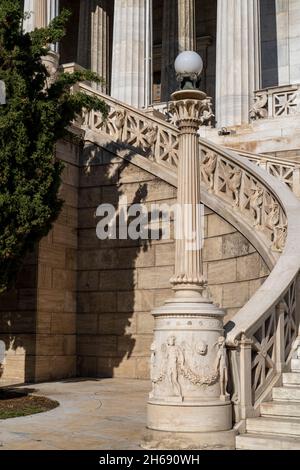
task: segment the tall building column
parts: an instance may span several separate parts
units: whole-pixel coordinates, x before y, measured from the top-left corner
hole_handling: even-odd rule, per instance
[[[25,32],[29,32],[37,28],[41,28],[47,26],[51,20],[59,14],[59,0],[24,0],[24,13],[31,13],[30,17],[25,19],[23,27]]]
[[[195,9],[195,0],[164,0],[163,5],[163,19],[162,42],[162,59],[161,94],[161,101],[165,102],[170,100],[170,95],[177,89],[177,84],[174,67],[174,63],[176,58],[179,53],[185,50],[195,50],[196,44]]]
[[[147,89],[147,83],[150,84],[145,74],[150,71],[147,62],[148,53],[150,46],[149,30],[147,22],[150,22],[151,16],[150,12],[151,4],[148,0],[115,0],[114,15],[113,46],[111,94],[114,98],[118,99],[138,108],[148,106],[147,99],[148,94]]]
[[[80,65],[95,72],[105,80],[105,84],[101,85],[94,86],[104,92],[108,92],[109,88],[110,66],[110,44],[109,40],[110,30],[110,19],[109,0],[81,0],[80,5],[79,30],[77,61]]]
[[[29,16],[27,16],[24,20],[23,25],[23,31],[27,33],[33,31],[35,27],[35,18],[36,14],[35,7],[35,0],[24,0],[24,13]]]
[[[260,87],[260,33],[259,0],[218,0],[217,29],[217,52],[216,75],[216,118],[218,127],[241,125],[249,122],[249,111],[253,98],[253,92]]]
[[[179,52],[190,50],[194,51],[196,47],[196,35],[195,12],[195,0],[178,0],[178,15],[179,37],[178,39],[179,43]]]
[[[46,27],[48,23],[48,11],[47,13],[48,5],[48,0],[36,0],[36,7],[35,12],[36,10],[35,17],[35,27],[40,28]]]
[[[278,63],[278,71],[279,85],[300,84],[300,4],[299,0],[276,0],[276,11],[277,33]]]

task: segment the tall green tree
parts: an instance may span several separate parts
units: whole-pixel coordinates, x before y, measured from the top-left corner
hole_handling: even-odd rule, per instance
[[[49,75],[42,59],[49,53],[49,44],[59,42],[65,33],[65,25],[70,13],[64,10],[59,17],[55,18],[47,28],[37,29],[30,33],[23,33],[22,23],[24,19],[22,9],[23,0],[0,0],[0,80],[4,81],[6,88],[6,105],[0,105],[0,292],[6,290],[15,279],[25,255],[41,238],[47,234],[60,211],[63,203],[58,194],[63,166],[55,157],[55,143],[66,134],[69,124],[83,108],[100,110],[106,118],[107,109],[103,101],[79,92],[71,92],[71,88],[78,82],[83,80],[100,82],[101,78],[89,71],[83,71],[72,73],[60,73],[54,83],[49,82]]]

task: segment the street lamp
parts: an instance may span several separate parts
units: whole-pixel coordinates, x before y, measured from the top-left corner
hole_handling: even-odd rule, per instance
[[[151,349],[151,372],[152,390],[149,396],[148,409],[149,448],[152,442],[165,442],[168,447],[171,440],[175,449],[185,446],[195,449],[208,446],[234,447],[234,434],[232,430],[232,408],[230,398],[227,392],[227,360],[223,324],[224,312],[211,301],[203,268],[202,245],[198,239],[191,248],[191,233],[196,234],[196,238],[200,236],[202,221],[200,206],[201,197],[200,148],[198,132],[203,112],[207,110],[208,101],[206,94],[196,88],[203,66],[201,57],[194,52],[188,51],[180,54],[177,58],[175,64],[177,76],[180,83],[180,89],[172,94],[172,110],[176,117],[179,130],[179,152],[177,204],[180,209],[180,231],[181,236],[176,239],[175,272],[171,280],[174,292],[174,296],[152,312],[155,319],[154,340]]]
[[[175,61],[175,68],[177,80],[180,84],[180,88],[184,90],[187,89],[195,89],[203,69],[203,63],[202,59],[200,55],[193,51],[184,51],[178,55]]]

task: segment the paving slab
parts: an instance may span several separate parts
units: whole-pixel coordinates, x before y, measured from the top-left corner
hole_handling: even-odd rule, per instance
[[[72,380],[25,386],[19,386],[20,389],[34,389],[34,394],[44,396],[56,400],[60,403],[59,407],[48,412],[25,417],[14,418],[7,420],[0,420],[0,450],[139,450],[142,439],[145,432],[147,395],[150,389],[150,382],[141,380],[113,379],[76,379]]]

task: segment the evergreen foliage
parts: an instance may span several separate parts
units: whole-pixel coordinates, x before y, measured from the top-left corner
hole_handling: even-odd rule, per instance
[[[107,108],[103,101],[79,92],[70,92],[73,86],[82,80],[100,82],[101,78],[89,71],[59,74],[55,82],[51,84],[47,70],[41,59],[49,53],[49,45],[60,41],[65,33],[65,24],[71,14],[65,9],[47,28],[37,29],[30,33],[24,33],[22,27],[24,17],[21,0],[0,0],[0,79],[6,84],[6,105],[0,105],[0,292],[6,290],[15,279],[26,253],[33,248],[38,241],[49,232],[61,209],[63,203],[58,194],[63,166],[55,157],[55,143],[64,136],[70,123],[83,108],[100,110],[106,118]]]

